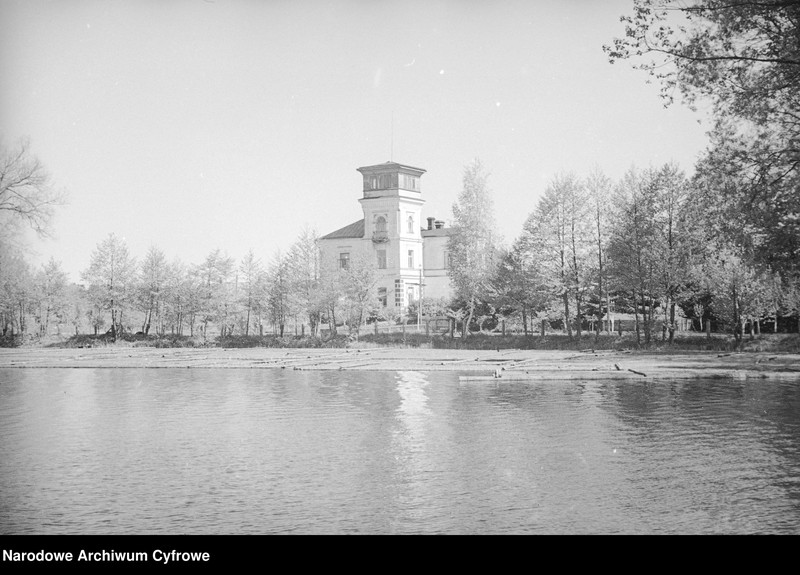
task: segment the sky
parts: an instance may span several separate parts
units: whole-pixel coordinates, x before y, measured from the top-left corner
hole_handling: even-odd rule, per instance
[[[515,239],[549,182],[559,173],[572,172],[583,178],[596,166],[616,181],[632,166],[643,168],[675,161],[688,175],[707,142],[705,117],[678,104],[665,108],[658,95],[659,87],[625,61],[610,64],[601,47],[625,32],[618,18],[631,12],[631,0],[305,0],[301,1],[211,0],[0,0],[0,136],[7,147],[26,137],[58,187],[68,190],[68,204],[57,209],[50,240],[29,233],[30,260],[37,266],[54,257],[75,282],[88,266],[94,248],[112,232],[125,240],[132,255],[141,259],[153,245],[171,259],[195,265],[217,248],[239,261],[251,250],[266,263],[289,248],[305,227],[325,234],[360,219],[361,177],[356,168],[391,161],[426,169],[421,181],[424,215],[451,222],[465,166],[478,157],[487,170],[498,232],[507,244]]]

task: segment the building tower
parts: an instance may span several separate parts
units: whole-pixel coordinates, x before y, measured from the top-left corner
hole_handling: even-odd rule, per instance
[[[379,276],[379,300],[387,299],[386,305],[402,309],[421,297],[423,278],[423,252],[421,229],[422,207],[424,203],[421,194],[420,179],[425,170],[392,162],[358,168],[363,177],[363,197],[359,200],[364,214],[365,237],[372,245]]]

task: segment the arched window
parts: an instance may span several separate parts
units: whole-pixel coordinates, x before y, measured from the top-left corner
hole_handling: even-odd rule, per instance
[[[408,233],[414,233],[414,221],[413,216],[408,216],[407,223],[407,229]]]
[[[376,221],[375,226],[375,231],[385,233],[387,230],[387,223],[386,219],[382,216],[379,216]]]

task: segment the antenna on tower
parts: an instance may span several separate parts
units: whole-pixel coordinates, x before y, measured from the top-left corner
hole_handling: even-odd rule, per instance
[[[393,129],[394,125],[393,118],[393,111],[392,109],[391,118],[391,128],[390,132],[391,136],[390,143],[390,161],[393,161]]]

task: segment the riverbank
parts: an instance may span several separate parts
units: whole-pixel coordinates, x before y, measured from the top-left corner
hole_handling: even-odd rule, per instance
[[[631,332],[608,334],[585,333],[580,337],[560,332],[550,332],[545,335],[502,335],[498,333],[475,333],[466,338],[450,336],[446,334],[428,334],[411,326],[405,332],[363,332],[359,338],[344,334],[315,336],[289,335],[285,337],[249,335],[217,337],[166,335],[162,336],[126,333],[114,338],[107,334],[96,335],[50,336],[46,338],[36,338],[32,336],[0,338],[0,348],[57,348],[74,349],[107,348],[115,349],[144,348],[168,349],[177,348],[227,349],[236,348],[307,349],[359,349],[381,347],[456,350],[549,350],[586,351],[598,350],[664,352],[697,351],[774,353],[779,352],[800,354],[800,334],[762,334],[745,338],[738,344],[730,334],[713,334],[709,336],[695,332],[678,332],[673,342],[668,342],[664,334],[660,337],[654,336],[648,344]]]
[[[394,371],[444,371],[463,372],[461,380],[591,380],[610,379],[657,380],[719,378],[756,379],[800,379],[800,353],[722,353],[703,351],[636,351],[590,350],[585,351],[500,349],[488,350],[441,349],[381,347],[338,349],[198,348],[106,347],[82,349],[28,348],[0,349],[0,368],[87,368],[212,369],[216,368],[255,369]]]

